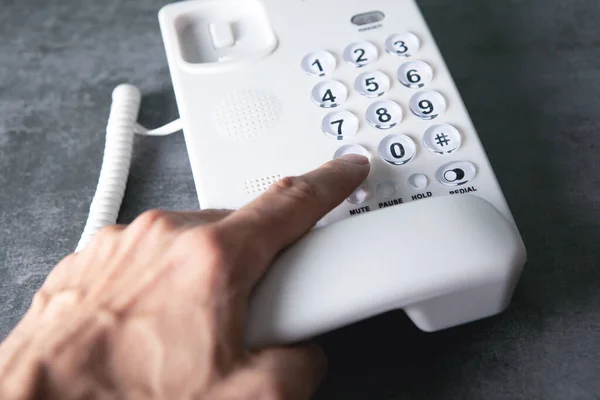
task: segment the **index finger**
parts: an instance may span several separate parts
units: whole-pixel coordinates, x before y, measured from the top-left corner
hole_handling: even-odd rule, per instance
[[[252,267],[251,280],[258,280],[268,265],[278,253],[308,232],[318,221],[352,194],[366,180],[370,169],[369,160],[363,156],[350,154],[325,164],[318,169],[298,177],[287,177],[273,185],[266,193],[248,205],[230,215],[219,223],[223,229],[228,231],[242,247],[241,253],[248,259],[259,260],[258,265]]]

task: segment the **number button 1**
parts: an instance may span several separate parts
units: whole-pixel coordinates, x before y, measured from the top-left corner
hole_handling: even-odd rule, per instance
[[[376,128],[384,130],[393,128],[402,121],[403,115],[402,108],[395,102],[387,100],[374,102],[367,110],[366,114],[366,118],[369,123]]]
[[[430,83],[433,78],[433,70],[428,64],[422,61],[409,61],[400,66],[397,73],[398,80],[405,86],[409,88],[414,88],[416,89],[421,88]]]
[[[411,111],[417,116],[426,120],[432,120],[445,112],[446,108],[446,101],[440,93],[433,91],[423,91],[414,95],[409,102]]]
[[[409,57],[415,54],[420,48],[420,42],[418,38],[413,34],[409,32],[404,33],[390,35],[386,40],[385,45],[386,50],[390,53],[396,55],[400,57]]]
[[[374,62],[378,59],[378,50],[372,43],[364,41],[366,42],[356,42],[351,44],[347,46],[344,52],[344,60],[355,67],[359,68],[365,66]]]
[[[301,64],[303,69],[307,74],[317,76],[325,76],[331,74],[335,70],[337,62],[334,56],[330,53],[326,51],[318,51],[320,52],[311,53],[305,56],[302,60]]]
[[[346,137],[352,136],[356,134],[358,130],[359,124],[358,118],[355,115],[348,111],[343,110],[341,111],[334,111],[325,116],[322,122],[322,130],[328,136],[338,140],[342,140]]]
[[[390,79],[383,73],[379,71],[364,72],[358,76],[355,82],[355,89],[362,95],[370,98],[379,97],[386,93],[390,87]]]
[[[406,164],[412,160],[416,153],[416,146],[413,140],[408,136],[401,134],[391,134],[393,135],[386,136],[380,143],[378,150],[380,157],[385,161],[390,164],[398,166]]]
[[[348,94],[346,87],[340,82],[331,80],[333,81],[325,81],[318,84],[312,89],[312,100],[318,105],[323,108],[333,108],[342,104],[346,101]]]

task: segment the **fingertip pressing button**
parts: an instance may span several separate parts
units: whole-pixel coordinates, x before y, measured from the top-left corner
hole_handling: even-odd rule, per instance
[[[362,146],[357,144],[346,144],[348,145],[341,146],[335,153],[333,158],[336,159],[340,158],[346,155],[353,154],[360,155],[365,157],[371,161],[371,156],[368,150]]]
[[[330,52],[326,51],[321,51],[308,54],[302,59],[301,65],[303,69],[307,74],[315,76],[325,76],[331,74],[335,70],[337,63],[335,58]]]
[[[339,106],[345,102],[348,95],[348,91],[345,85],[338,81],[331,80],[318,83],[312,90],[312,98],[315,103],[316,104],[323,108],[334,108]]]
[[[425,189],[428,185],[429,181],[426,175],[422,174],[414,174],[409,177],[408,182],[409,186],[413,189],[416,190],[421,190]]]
[[[374,62],[378,59],[378,50],[372,43],[365,41],[361,42],[356,42],[348,45],[344,51],[344,60],[355,67],[359,68],[365,66]]]

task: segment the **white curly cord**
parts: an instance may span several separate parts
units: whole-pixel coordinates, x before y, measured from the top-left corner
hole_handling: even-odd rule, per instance
[[[84,248],[101,228],[116,223],[124,195],[130,168],[135,134],[160,136],[170,134],[181,130],[181,121],[177,120],[161,128],[153,130],[148,130],[137,123],[141,100],[141,92],[137,87],[127,84],[123,84],[114,89],[112,96],[112,103],[106,131],[106,142],[100,176],[96,191],[90,207],[90,212],[81,238],[76,249],[76,253]]]

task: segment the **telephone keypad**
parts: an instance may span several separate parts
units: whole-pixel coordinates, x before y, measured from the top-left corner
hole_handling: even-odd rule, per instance
[[[416,60],[403,63],[399,68],[397,72],[397,78],[405,87],[416,89],[422,88],[433,80],[433,70],[430,65],[422,61]]]
[[[426,120],[431,120],[436,118],[444,113],[446,109],[446,100],[441,94],[435,91],[423,91],[414,95],[411,99],[409,103],[410,110],[417,116]]]
[[[345,61],[355,67],[360,68],[373,63],[378,60],[378,50],[372,43],[365,41],[359,42],[352,43],[345,48],[343,57]]]
[[[334,108],[339,106],[345,102],[348,96],[348,91],[345,85],[337,81],[332,80],[328,81],[319,82],[313,89],[312,96],[313,101],[322,108]]]
[[[385,130],[390,129],[398,125],[402,121],[403,115],[402,108],[395,102],[388,100],[381,100],[373,103],[369,106],[366,112],[366,119],[369,124],[378,129]]]
[[[376,71],[366,72],[359,75],[358,76],[355,81],[355,90],[365,97],[374,98],[382,96],[390,89],[391,83],[387,75],[380,71],[374,70]]]

